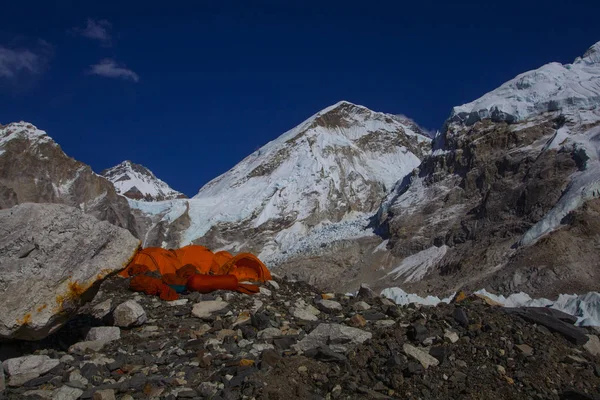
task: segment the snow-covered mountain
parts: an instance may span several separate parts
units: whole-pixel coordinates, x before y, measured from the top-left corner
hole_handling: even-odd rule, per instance
[[[130,201],[132,206],[151,219],[145,243],[178,247],[193,242],[206,244],[213,248],[226,248],[234,251],[253,250],[273,264],[281,261],[282,256],[310,238],[338,239],[348,235],[373,235],[364,229],[385,194],[391,190],[397,180],[410,173],[431,150],[431,138],[412,121],[404,117],[375,112],[361,106],[342,101],[321,111],[248,156],[229,171],[208,183],[192,199],[155,203]],[[177,221],[178,229],[172,226]]]
[[[143,166],[127,160],[113,167],[105,170],[100,174],[113,183],[117,192],[131,199],[149,201],[160,201],[188,197],[183,194],[174,190],[166,183],[155,176],[150,170]]]
[[[431,290],[449,293],[463,287],[473,291],[482,287],[507,293],[523,290],[533,295],[554,296],[562,292],[581,292],[596,290],[600,275],[597,268],[598,250],[600,246],[600,41],[570,64],[549,63],[535,70],[523,73],[473,102],[454,108],[441,133],[436,139],[435,151],[424,160],[417,173],[397,186],[382,204],[379,211],[380,231],[389,232],[388,250],[396,257],[405,257],[402,261],[388,270],[380,284],[391,286],[390,281],[401,283],[404,290],[417,291]]]
[[[66,155],[55,141],[42,130],[27,122],[19,122],[0,126],[0,208],[9,208],[17,204],[28,202],[47,203],[59,203],[77,207],[89,214],[130,230],[133,234],[137,234],[137,226],[126,199],[117,194],[112,184],[102,177],[94,173],[90,167]]]
[[[495,122],[504,121],[511,123],[524,120],[536,115],[547,112],[559,112],[563,114],[578,114],[582,111],[590,111],[597,110],[600,105],[600,41],[588,49],[582,57],[578,57],[572,64],[549,63],[537,69],[523,73],[474,101],[454,108],[449,122],[462,122],[467,125],[471,125],[480,120],[488,118]]]

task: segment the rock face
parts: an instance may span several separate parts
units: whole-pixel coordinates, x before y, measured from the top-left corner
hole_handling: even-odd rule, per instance
[[[0,208],[9,208],[15,205],[28,202],[41,203],[59,203],[76,207],[97,218],[127,229],[135,235],[137,234],[137,226],[126,199],[118,195],[111,183],[104,178],[95,174],[89,166],[67,156],[58,145],[43,131],[28,123],[20,122],[0,126]]]
[[[469,290],[485,288],[505,293],[523,291],[535,296],[553,297],[561,293],[594,291],[600,277],[595,258],[600,241],[600,65],[595,55],[598,44],[571,65],[551,63],[537,70],[524,73],[474,102],[455,108],[443,131],[434,142],[434,152],[425,159],[417,171],[405,179],[383,203],[378,214],[380,231],[388,239],[387,248],[396,258],[403,258],[379,283],[378,287],[397,285],[410,292],[422,292],[426,289],[441,294],[449,294],[463,287]]]
[[[93,296],[104,277],[125,267],[137,249],[139,242],[127,231],[83,213],[79,210],[65,205],[25,203],[6,210],[0,210],[0,307],[0,338],[14,338],[32,340],[41,339],[57,329],[77,311],[78,307]]]
[[[166,183],[155,176],[150,170],[143,166],[127,160],[116,166],[102,171],[101,175],[108,179],[114,186],[117,192],[130,199],[148,201],[161,201],[165,200],[187,198],[184,194],[174,190]]]

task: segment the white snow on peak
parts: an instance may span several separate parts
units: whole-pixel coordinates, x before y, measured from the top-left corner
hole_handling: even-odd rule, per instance
[[[127,160],[118,165],[102,172],[102,175],[107,179],[112,182],[115,188],[118,193],[137,200],[157,201],[185,197],[183,194],[174,190],[166,183],[158,178],[148,169],[138,164],[135,164]]]
[[[285,217],[300,221],[326,211],[344,215],[350,212],[371,212],[377,209],[380,198],[375,199],[369,198],[373,185],[381,185],[388,192],[397,180],[410,172],[420,164],[420,159],[407,147],[399,143],[410,143],[410,148],[421,148],[423,153],[427,152],[431,141],[412,121],[396,116],[372,111],[365,107],[342,101],[324,109],[248,156],[229,171],[206,184],[189,202],[190,228],[185,232],[183,245],[206,234],[215,224],[247,222],[255,228],[268,221]]]
[[[395,275],[392,279],[396,280],[403,277],[405,283],[410,282],[415,282],[421,280],[433,266],[435,266],[444,256],[448,250],[448,246],[444,245],[440,247],[433,246],[414,254],[404,258],[399,266],[394,269],[383,278],[384,279],[391,275]]]
[[[0,155],[4,153],[5,146],[11,141],[17,139],[24,139],[29,141],[34,145],[38,145],[44,143],[49,143],[56,144],[46,133],[45,131],[39,129],[33,125],[23,121],[15,123],[11,123],[7,125],[0,125]]]
[[[462,121],[469,125],[483,118],[513,122],[524,120],[534,115],[550,111],[556,111],[566,114],[583,109],[597,109],[600,105],[600,41],[591,47],[582,57],[578,57],[572,64],[549,63],[537,69],[523,73],[474,101],[454,108],[449,121]]]

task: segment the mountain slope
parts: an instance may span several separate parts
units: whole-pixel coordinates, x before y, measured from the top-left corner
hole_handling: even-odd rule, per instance
[[[403,182],[384,202],[379,212],[380,229],[387,232],[389,250],[395,257],[406,257],[379,284],[384,286],[394,282],[408,291],[452,292],[462,287],[477,289],[484,287],[506,293],[523,290],[533,295],[554,296],[562,292],[598,290],[595,284],[600,278],[596,262],[600,249],[600,160],[600,42],[571,64],[563,65],[551,63],[519,76],[473,102],[454,108],[442,134],[436,138],[435,151],[425,159],[417,172]]]
[[[118,165],[101,172],[101,175],[113,183],[117,192],[128,198],[136,200],[153,201],[160,201],[178,198],[186,198],[187,196],[170,188],[168,184],[156,177],[152,172],[142,165],[136,164],[126,160]]]
[[[128,230],[137,236],[137,226],[126,199],[118,195],[110,182],[94,173],[89,166],[68,157],[56,143],[45,132],[26,122],[0,125],[0,208],[9,208],[17,204],[28,202],[43,203],[59,203],[77,207],[101,220],[105,220]]]
[[[213,248],[226,247],[233,251],[248,250],[256,252],[273,265],[281,262],[283,254],[312,232],[335,231],[335,237],[369,235],[373,232],[363,232],[369,218],[398,179],[413,170],[430,151],[431,139],[415,124],[407,118],[374,112],[364,107],[345,102],[341,102],[323,110],[247,157],[229,171],[208,183],[191,200],[173,201],[154,204],[131,201],[132,206],[151,219],[145,243],[174,246],[190,243],[201,243]],[[333,224],[341,224],[342,229],[330,229]]]

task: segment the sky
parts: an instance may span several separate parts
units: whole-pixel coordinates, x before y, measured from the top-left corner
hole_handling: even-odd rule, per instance
[[[97,173],[127,159],[144,165],[177,190],[192,196],[207,182],[231,168],[249,154],[326,107],[343,99],[382,112],[406,115],[428,130],[440,129],[453,107],[472,101],[520,73],[553,61],[569,63],[600,39],[600,1],[573,1],[433,2],[305,0],[271,1],[101,1],[24,1],[3,3],[0,27],[0,124],[25,120],[46,131],[68,155],[90,165]]]

